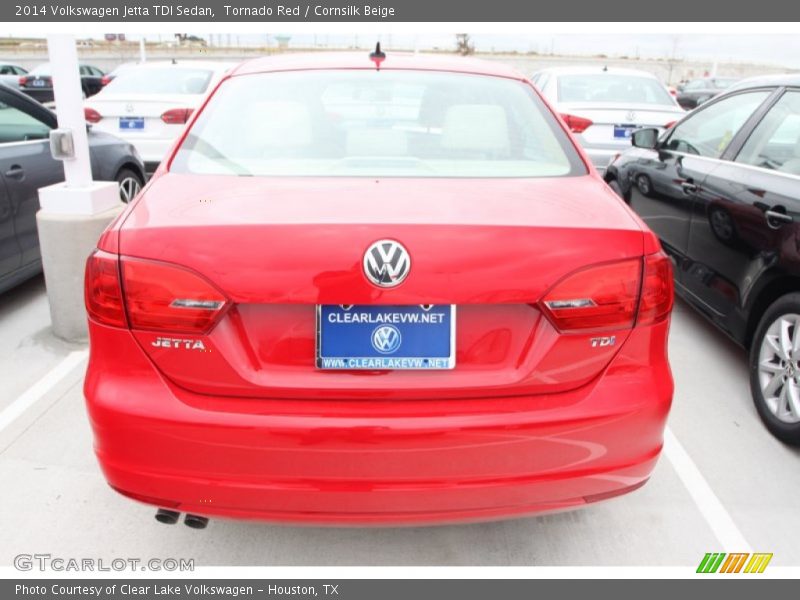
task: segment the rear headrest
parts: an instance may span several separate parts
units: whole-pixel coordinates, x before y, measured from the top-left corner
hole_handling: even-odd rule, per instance
[[[471,104],[464,104],[451,106],[445,114],[441,144],[443,148],[459,150],[494,152],[501,152],[509,149],[510,144],[507,120],[504,109],[497,105]]]
[[[310,112],[304,104],[298,102],[284,101],[266,101],[255,103],[248,108],[248,114],[245,120],[248,125],[241,133],[242,137],[248,142],[264,148],[294,148],[310,145],[313,139],[312,134],[312,122]]]
[[[371,128],[353,130],[347,133],[346,150],[348,156],[408,156],[408,140],[405,132],[387,129]]]

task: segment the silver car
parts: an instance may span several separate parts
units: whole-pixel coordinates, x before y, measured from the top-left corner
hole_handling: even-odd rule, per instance
[[[685,112],[677,103],[666,87],[651,73],[636,70],[599,67],[566,67],[542,70],[533,75],[532,81],[560,114],[586,151],[595,167],[601,172],[605,171],[610,161],[619,153],[630,147],[630,137],[635,130],[648,127],[664,128],[683,116]]]

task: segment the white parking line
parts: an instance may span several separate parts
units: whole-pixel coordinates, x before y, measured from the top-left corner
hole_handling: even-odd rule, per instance
[[[676,472],[708,524],[722,546],[722,550],[729,552],[752,552],[751,548],[730,515],[712,489],[694,462],[668,426],[664,434],[664,453]]]
[[[59,363],[32,386],[18,397],[0,413],[0,433],[9,426],[27,410],[42,398],[88,357],[88,350],[72,351]]]

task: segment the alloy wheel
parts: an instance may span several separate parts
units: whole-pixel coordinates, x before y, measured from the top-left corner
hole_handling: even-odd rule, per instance
[[[119,183],[121,200],[126,203],[127,203],[134,199],[141,189],[141,183],[134,177],[124,177]]]
[[[782,314],[770,325],[762,339],[759,353],[758,372],[758,380],[765,404],[772,414],[779,420],[785,423],[800,423],[800,314]]]

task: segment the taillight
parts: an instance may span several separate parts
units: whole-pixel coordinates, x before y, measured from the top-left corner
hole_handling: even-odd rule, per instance
[[[671,262],[662,252],[644,257],[600,264],[585,268],[571,274],[555,285],[544,297],[541,302],[542,310],[560,332],[599,331],[631,328],[635,325],[647,325],[661,321],[669,315],[673,302],[673,283]]]
[[[664,129],[669,129],[673,127],[676,123],[678,121],[674,120],[669,122],[664,125]]]
[[[102,117],[98,111],[92,108],[84,107],[84,116],[86,121],[90,123],[97,123],[101,121]]]
[[[117,256],[100,250],[95,250],[88,259],[86,264],[84,285],[86,310],[91,319],[101,324],[119,327],[127,326],[124,309],[119,278],[119,264]]]
[[[121,268],[125,303],[131,328],[186,333],[202,334],[211,329],[223,313],[228,303],[227,298],[209,282],[200,275],[179,266],[139,259],[123,258]]]
[[[562,332],[632,328],[635,319],[639,293],[642,264],[641,259],[637,258],[592,266],[578,271],[568,276],[553,287],[542,300],[542,307],[558,330]]]
[[[22,86],[26,85],[27,81],[27,76],[20,76],[18,82],[20,86]]]
[[[165,111],[161,116],[162,121],[167,124],[185,124],[189,119],[193,111],[191,108],[178,108]]]
[[[107,75],[105,75],[101,77],[101,85],[104,86],[108,85],[111,81],[112,79],[113,78]]]
[[[564,120],[566,124],[573,133],[582,133],[594,123],[589,119],[567,114],[561,114],[562,119]]]
[[[637,320],[637,325],[644,325],[658,322],[666,318],[672,309],[674,298],[674,286],[671,260],[664,254],[661,252],[644,257],[644,274]]]

